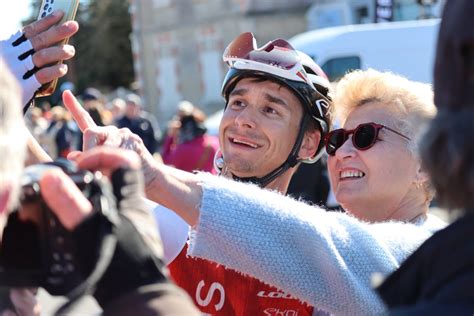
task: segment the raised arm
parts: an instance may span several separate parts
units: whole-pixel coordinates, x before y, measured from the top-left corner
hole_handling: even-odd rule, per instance
[[[201,202],[199,223],[194,228],[188,254],[219,263],[243,273],[251,275],[319,308],[338,315],[369,315],[384,313],[384,306],[373,290],[371,280],[375,272],[385,276],[391,272],[432,233],[431,227],[393,222],[377,224],[368,224],[346,214],[329,212],[321,208],[303,203],[277,193],[218,177],[201,174],[203,196]]]
[[[198,179],[196,175],[170,167],[164,165],[156,161],[148,151],[139,137],[126,128],[119,129],[113,126],[100,127],[96,125],[88,113],[82,107],[70,91],[63,92],[63,100],[65,105],[84,134],[84,151],[97,146],[108,146],[124,148],[135,151],[141,159],[143,172],[145,177],[146,193],[147,198],[173,210],[189,224],[194,225],[198,222],[199,214],[199,207],[202,194]],[[80,159],[80,153],[76,152],[67,157],[73,159]]]
[[[54,46],[60,41],[75,34],[78,30],[78,23],[73,21],[66,22],[56,26],[55,25],[65,14],[61,11],[56,11],[42,19],[29,24],[6,40],[0,41],[0,57],[3,58],[19,83],[22,91],[22,104],[26,109],[30,102],[41,85],[63,76],[67,73],[67,66],[64,64],[55,64],[60,60],[67,60],[73,57],[75,53],[74,47],[70,45],[66,45]],[[30,133],[27,144],[28,150],[28,156],[27,165],[42,162],[51,161],[51,157],[43,150],[35,138]]]
[[[15,34],[11,35],[9,39],[0,42],[0,55],[4,60],[20,84],[22,91],[22,105],[26,106],[30,102],[41,85],[63,76],[67,73],[67,66],[64,64],[56,64],[57,61],[70,59],[74,56],[75,50],[73,46],[69,45],[64,45],[56,46],[56,44],[62,40],[75,34],[78,30],[78,22],[70,21],[54,26],[65,14],[61,11],[56,11],[40,20],[31,23]]]

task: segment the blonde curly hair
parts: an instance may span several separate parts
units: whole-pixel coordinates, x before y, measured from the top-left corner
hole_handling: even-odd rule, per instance
[[[411,81],[403,77],[390,72],[380,72],[373,69],[369,69],[364,71],[360,70],[354,71],[344,76],[337,84],[334,97],[333,116],[343,125],[352,111],[358,107],[371,102],[376,102],[390,109],[394,114],[393,121],[394,127],[398,128],[400,132],[406,135],[412,139],[409,147],[415,155],[417,152],[417,142],[428,122],[436,115],[436,108],[434,104],[433,91],[431,85],[418,82]]]

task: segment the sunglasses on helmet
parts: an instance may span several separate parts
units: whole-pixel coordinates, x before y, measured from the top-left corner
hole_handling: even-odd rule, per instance
[[[304,82],[315,89],[304,68],[300,57],[295,49],[286,41],[282,39],[273,40],[258,48],[256,40],[251,32],[247,32],[241,34],[230,43],[225,50],[223,56],[223,60],[227,63],[229,67],[240,69],[246,69],[250,70],[261,71],[279,76],[291,80]]]
[[[373,146],[379,138],[378,137],[380,130],[384,128],[410,141],[410,138],[386,126],[379,124],[371,122],[372,123],[364,123],[359,125],[354,129],[351,130],[339,129],[334,130],[325,135],[324,139],[327,155],[334,156],[336,152],[347,140],[352,133],[352,143],[355,148],[359,150],[367,150]]]

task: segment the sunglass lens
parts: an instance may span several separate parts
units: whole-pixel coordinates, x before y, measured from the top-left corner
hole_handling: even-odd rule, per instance
[[[240,59],[253,61],[284,69],[290,69],[300,62],[300,57],[291,45],[286,40],[279,39],[269,42],[262,47],[258,48],[256,41],[252,33],[247,32],[241,34],[228,45],[223,54],[223,59],[231,65],[232,61],[236,59]]]
[[[336,152],[344,143],[346,139],[345,133],[344,130],[340,129],[339,130],[335,130],[329,134],[327,139],[326,146],[326,150],[328,154],[329,155],[333,156]]]
[[[224,52],[224,58],[247,58],[248,54],[255,49],[255,40],[253,35],[251,32],[247,32],[241,34],[229,44]]]
[[[360,125],[354,133],[353,137],[354,145],[359,149],[363,150],[368,148],[372,146],[376,140],[376,134],[377,130],[376,130],[375,126],[368,124],[363,124],[365,125]]]

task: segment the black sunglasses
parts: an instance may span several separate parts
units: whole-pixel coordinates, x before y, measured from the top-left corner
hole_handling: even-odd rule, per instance
[[[341,129],[337,129],[330,132],[324,137],[324,141],[327,154],[331,156],[334,156],[336,152],[347,140],[351,134],[353,134],[352,141],[355,148],[359,150],[366,150],[370,148],[379,140],[378,136],[381,129],[384,128],[410,141],[410,138],[386,126],[379,124],[371,122],[372,123],[365,123],[358,125],[355,129],[349,130]]]

